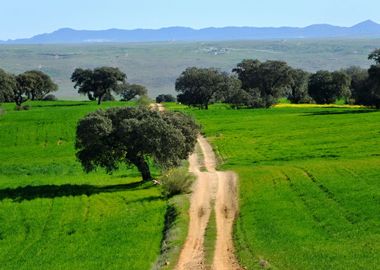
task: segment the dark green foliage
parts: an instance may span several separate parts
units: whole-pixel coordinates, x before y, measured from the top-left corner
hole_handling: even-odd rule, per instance
[[[75,67],[91,68],[101,66],[114,66],[127,73],[129,81],[137,82],[147,87],[151,96],[155,97],[162,93],[177,94],[174,90],[174,83],[179,74],[188,67],[194,66],[219,68],[224,71],[229,71],[242,59],[255,57],[261,61],[269,59],[286,61],[291,66],[304,69],[309,72],[315,72],[322,69],[331,70],[336,70],[353,65],[357,65],[364,68],[369,68],[367,58],[372,48],[380,48],[380,39],[368,38],[370,39],[336,39],[314,40],[305,39],[271,40],[262,41],[256,40],[246,41],[196,42],[150,43],[138,44],[134,43],[118,44],[105,43],[101,44],[94,43],[82,44],[53,44],[41,46],[35,45],[1,45],[1,66],[11,72],[20,71],[20,63],[24,63],[28,67],[36,67],[43,63],[43,70],[50,74],[60,86],[58,97],[67,99],[80,98],[76,96],[76,92],[72,90],[72,83],[68,74],[72,73]],[[216,50],[219,55],[214,55],[212,48]]]
[[[78,93],[85,95],[87,95],[90,100],[94,100],[98,99],[98,104],[100,104],[102,100],[105,95],[111,95],[111,92],[115,92],[118,93],[120,85],[124,84],[126,79],[126,74],[122,72],[117,68],[111,67],[100,67],[93,70],[77,68],[73,73],[71,77],[71,81],[75,83],[74,88],[78,88]]]
[[[310,76],[308,87],[310,96],[314,99],[317,104],[331,104],[336,102],[340,98],[348,98],[350,95],[349,86],[350,88],[351,82],[350,77],[345,73],[340,71],[330,72],[321,70]]]
[[[58,90],[58,86],[53,82],[49,75],[46,74],[38,70],[31,70],[24,73],[27,77],[28,81],[24,83],[30,84],[29,85],[29,89],[28,98],[32,100],[39,100],[43,99],[44,96],[51,92],[57,91]]]
[[[53,91],[57,91],[58,87],[51,79],[48,75],[40,71],[34,70],[30,70],[32,71],[27,71],[23,73],[16,76],[16,80],[17,84],[14,90],[14,99],[17,106],[21,106],[22,103],[29,99],[34,100],[38,99],[39,100],[43,99],[45,95]]]
[[[301,69],[292,69],[290,73],[291,75],[291,82],[289,86],[289,90],[288,99],[291,103],[297,104],[306,103],[311,103],[313,99],[309,96],[308,91],[308,83],[309,73]]]
[[[343,70],[341,71],[345,72],[351,79],[350,89],[351,95],[351,99],[350,103],[363,104],[368,104],[367,98],[368,88],[368,70],[355,66],[353,66]]]
[[[146,96],[148,92],[147,88],[145,86],[137,84],[130,84],[126,83],[119,86],[119,93],[122,97],[123,102],[124,101],[128,101],[131,100],[136,97]]]
[[[109,172],[116,170],[121,163],[136,166],[142,175],[144,181],[152,179],[148,163],[151,159],[158,165],[164,168],[170,168],[180,165],[181,160],[186,159],[193,150],[196,141],[196,137],[199,129],[192,119],[180,113],[161,113],[140,107],[141,108],[113,108],[106,111],[100,110],[89,114],[78,123],[76,144],[77,156],[81,162],[85,171],[90,172],[99,166],[104,168]]]
[[[361,74],[357,88],[354,94],[355,98],[357,104],[361,104],[371,106],[375,106],[376,108],[380,108],[380,49],[376,49],[369,55],[368,59],[372,60],[376,63],[370,67],[366,76]]]
[[[208,106],[215,98],[218,92],[220,92],[225,86],[225,79],[228,75],[217,70],[213,68],[202,68],[190,67],[185,70],[176,81],[175,86],[176,91],[181,93],[177,97],[178,102],[180,102],[186,105],[197,107],[201,109],[208,109]]]
[[[380,108],[380,64],[375,64],[377,65],[372,65],[368,71],[368,75],[369,75],[368,79],[367,90],[368,91],[365,96],[367,97],[367,102],[363,104],[368,105],[375,106],[376,108]]]
[[[225,102],[231,105],[231,107],[236,109],[244,107],[251,107],[254,101],[253,97],[249,93],[242,89],[236,89],[235,91],[231,92],[227,98],[226,98]]]
[[[258,60],[246,59],[241,62],[233,70],[238,76],[242,83],[242,88],[252,97],[253,101],[250,107],[263,107],[268,108],[277,102],[277,99],[285,95],[287,86],[288,88],[292,82],[291,71],[292,70],[285,62],[279,61],[267,61],[262,63]]]
[[[14,91],[16,87],[16,81],[14,76],[5,72],[4,70],[0,69],[0,103],[5,102],[10,102],[14,101]]]
[[[373,60],[376,64],[380,64],[380,49],[377,49],[375,50],[369,54],[368,58],[369,60]]]
[[[176,102],[176,98],[173,95],[169,94],[161,94],[156,97],[156,103],[167,102]]]
[[[17,84],[15,89],[14,90],[14,100],[16,104],[17,107],[21,106],[21,104],[29,99],[30,95],[30,93],[33,87],[34,78],[33,74],[23,73],[16,76],[16,80]]]

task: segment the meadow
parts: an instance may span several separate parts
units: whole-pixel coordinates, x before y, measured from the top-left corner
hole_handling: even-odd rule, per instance
[[[35,45],[0,45],[1,68],[13,73],[20,73],[32,69],[38,69],[50,75],[60,88],[56,95],[61,98],[80,100],[84,96],[79,96],[69,78],[76,67],[93,68],[100,66],[113,66],[118,67],[127,74],[129,82],[142,84],[148,87],[149,95],[153,98],[162,93],[174,93],[174,82],[181,72],[190,66],[205,67],[214,67],[230,72],[243,58],[256,58],[263,61],[268,60],[283,60],[293,67],[300,68],[312,72],[322,69],[335,70],[355,65],[365,68],[369,67],[370,63],[367,59],[369,53],[380,46],[380,39],[348,39],[340,40],[336,39],[314,40],[294,39],[296,40],[241,41],[205,42],[174,42],[113,44]]]
[[[283,105],[278,108],[249,110],[233,110],[224,105],[213,105],[207,112],[178,105],[166,104],[169,109],[185,111],[193,116],[202,124],[204,132],[221,159],[220,169],[236,171],[240,178],[240,211],[235,227],[235,244],[237,255],[242,265],[250,269],[380,269],[380,116],[380,112],[368,109],[334,106],[315,107],[311,106],[291,106]]]
[[[94,102],[29,102],[31,109],[27,111],[14,111],[15,104],[3,104],[4,114],[0,116],[0,269],[151,269],[161,251],[167,203],[160,194],[159,190],[150,183],[140,184],[141,179],[137,170],[123,167],[112,175],[107,174],[102,170],[87,174],[83,172],[80,163],[76,161],[74,145],[76,123],[84,115],[99,108]],[[126,106],[121,102],[106,102],[99,107],[104,108],[112,106]],[[153,171],[156,176],[158,171]]]

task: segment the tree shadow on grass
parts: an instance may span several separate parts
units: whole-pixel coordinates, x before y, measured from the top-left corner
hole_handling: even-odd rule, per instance
[[[355,114],[365,114],[369,113],[380,112],[379,110],[376,110],[368,109],[366,110],[355,110],[333,111],[333,110],[314,112],[308,112],[303,114],[303,116],[317,116],[332,115],[336,115]]]
[[[32,200],[38,198],[53,198],[71,196],[80,196],[85,195],[89,196],[102,193],[110,193],[131,190],[147,189],[152,187],[154,185],[151,183],[134,182],[134,183],[114,185],[101,186],[89,185],[86,184],[82,185],[71,185],[73,184],[58,185],[27,186],[23,187],[13,188],[0,189],[0,201],[7,199],[10,199],[16,202],[20,202],[26,200]]]
[[[32,107],[40,108],[47,107],[69,107],[84,106],[89,104],[83,103],[75,103],[73,104],[48,104],[32,105]]]

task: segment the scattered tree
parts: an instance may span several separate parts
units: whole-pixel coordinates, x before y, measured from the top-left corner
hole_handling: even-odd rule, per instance
[[[342,72],[345,72],[351,79],[350,90],[351,94],[351,98],[353,98],[347,103],[365,104],[367,103],[366,99],[369,97],[366,97],[366,96],[368,92],[368,70],[359,67],[353,66],[346,69],[343,69]]]
[[[169,94],[161,94],[156,97],[156,103],[167,102],[176,102],[176,98],[173,95]]]
[[[28,81],[24,82],[29,84],[28,89],[29,87],[28,97],[29,99],[34,100],[42,100],[44,96],[50,93],[58,90],[58,86],[53,82],[49,75],[46,74],[38,70],[29,70],[31,71],[27,71],[23,74],[27,75]]]
[[[74,88],[78,88],[78,93],[85,95],[87,95],[90,100],[98,100],[99,105],[105,95],[111,95],[111,92],[119,93],[120,85],[125,84],[126,78],[126,74],[122,72],[117,68],[111,67],[101,67],[99,68],[95,68],[94,70],[77,68],[73,73],[71,77],[71,81],[75,83]]]
[[[176,91],[181,93],[177,97],[178,102],[180,102],[186,105],[198,107],[201,109],[208,109],[208,106],[213,100],[216,96],[218,91],[219,91],[223,88],[223,84],[225,81],[224,77],[229,75],[222,73],[215,69],[211,68],[200,68],[192,67],[186,69],[180,76],[176,81],[175,86]]]
[[[14,76],[5,72],[4,70],[0,69],[0,103],[5,102],[10,102],[14,101],[14,93],[16,86],[16,81]]]
[[[349,88],[351,83],[349,76],[343,72],[339,71],[331,72],[322,70],[315,73],[310,76],[308,87],[310,96],[314,99],[316,103],[321,104],[331,104],[336,102],[340,98],[348,98],[350,94]]]
[[[376,108],[380,108],[380,49],[376,49],[369,55],[368,59],[376,62],[369,68],[368,73],[368,77],[365,81],[361,81],[361,85],[355,93],[356,102],[359,104],[371,106],[375,106]]]
[[[141,108],[111,108],[106,111],[100,110],[89,114],[78,123],[76,134],[77,134],[75,146],[77,150],[77,156],[86,172],[90,172],[98,167],[103,167],[109,172],[116,170],[121,163],[136,166],[142,176],[143,182],[152,179],[149,167],[149,160],[165,169],[173,167],[179,166],[182,160],[187,158],[194,148],[199,128],[192,119],[183,114],[174,112],[158,112],[139,107]]]
[[[31,74],[27,73],[23,73],[16,76],[16,83],[17,81],[16,87],[14,90],[14,99],[17,106],[21,106],[21,104],[29,99],[30,95],[31,92],[34,87],[35,77]]]
[[[7,102],[15,101],[16,105],[19,106],[24,102],[29,99],[33,100],[38,99],[42,99],[47,94],[58,89],[57,85],[54,83],[48,75],[40,71],[33,70],[25,72],[16,76],[11,75],[7,73],[0,69],[0,101]]]
[[[368,59],[368,60],[372,60],[376,63],[374,64],[380,64],[380,49],[375,49],[374,51],[369,54]]]
[[[291,81],[289,85],[289,89],[288,100],[292,103],[296,104],[307,103],[311,103],[313,99],[309,96],[308,91],[308,83],[309,73],[306,72],[301,69],[292,69],[290,72],[291,77]]]
[[[262,63],[258,60],[246,59],[241,62],[233,70],[238,76],[242,83],[242,89],[251,95],[254,100],[252,104],[253,107],[264,107],[268,108],[277,102],[277,99],[285,95],[286,89],[292,83],[291,70],[292,70],[285,62],[279,61],[267,61]]]
[[[122,97],[122,100],[127,101],[132,100],[133,98],[145,96],[147,95],[148,91],[146,87],[138,84],[130,84],[126,83],[119,86],[119,93]]]

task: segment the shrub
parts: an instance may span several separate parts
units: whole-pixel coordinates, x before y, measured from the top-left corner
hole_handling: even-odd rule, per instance
[[[146,96],[141,96],[136,102],[138,106],[143,107],[147,107],[151,104],[151,100]]]
[[[194,175],[190,174],[187,170],[186,168],[176,168],[171,170],[162,176],[160,180],[161,184],[161,191],[162,195],[168,198],[172,197],[179,194],[185,193],[189,193],[192,185],[194,181]]]
[[[47,95],[43,98],[43,101],[57,101],[58,99],[55,95],[51,94]]]

